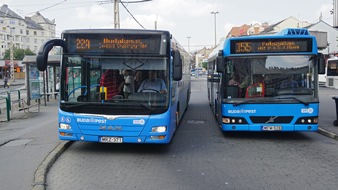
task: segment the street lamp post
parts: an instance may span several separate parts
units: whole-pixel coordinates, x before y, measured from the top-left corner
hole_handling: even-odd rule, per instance
[[[188,51],[190,54],[190,38],[192,37],[188,36],[187,35],[188,43]]]
[[[210,13],[213,14],[214,14],[214,26],[215,40],[215,48],[216,46],[216,14],[220,13],[218,11],[214,11]]]

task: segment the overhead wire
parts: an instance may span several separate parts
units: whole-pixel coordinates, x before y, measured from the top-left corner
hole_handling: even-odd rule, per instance
[[[62,1],[52,5],[39,10],[29,14],[34,14],[36,12],[40,12],[48,9],[54,7],[63,3],[67,1],[68,0],[64,0]]]
[[[120,2],[125,9],[136,22],[144,29],[146,29],[133,15],[124,4],[121,0]]]

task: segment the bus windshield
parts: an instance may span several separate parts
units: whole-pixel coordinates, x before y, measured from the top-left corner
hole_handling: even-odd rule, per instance
[[[167,57],[161,56],[89,56],[68,54],[64,54],[63,58],[62,69],[61,89],[60,94],[60,109],[64,111],[73,112],[104,114],[111,114],[128,115],[143,114],[162,113],[167,110],[169,102],[167,89],[169,81],[169,61]],[[150,71],[156,73],[155,77],[157,81],[163,81],[161,88],[166,89],[165,93],[158,89],[145,89],[139,90],[142,82],[148,80],[148,75]]]
[[[225,80],[224,99],[243,98],[263,98],[287,96],[299,96],[313,98],[314,94],[313,92],[315,87],[313,83],[314,79],[314,63],[312,57],[307,55],[293,55],[287,56],[260,56],[236,57],[227,59],[226,64],[227,66]]]

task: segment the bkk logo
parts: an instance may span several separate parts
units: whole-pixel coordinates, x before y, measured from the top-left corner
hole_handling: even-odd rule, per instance
[[[307,113],[312,114],[314,112],[313,108],[309,108],[307,109],[301,109],[301,113]]]
[[[139,119],[141,120],[133,120],[133,124],[144,125],[145,124],[145,120],[143,119]]]

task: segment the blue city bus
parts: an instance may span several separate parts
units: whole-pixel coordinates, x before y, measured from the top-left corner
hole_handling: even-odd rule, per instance
[[[59,106],[58,115],[58,135],[61,140],[98,142],[105,143],[153,143],[166,144],[170,142],[188,105],[190,97],[190,70],[192,60],[189,53],[184,50],[168,31],[150,30],[122,29],[83,29],[79,30],[67,30],[63,32],[60,39],[53,39],[44,43],[37,54],[37,66],[40,71],[44,71],[47,66],[48,54],[54,46],[61,46]],[[155,71],[159,80],[165,85],[166,91],[150,88],[140,91],[134,89],[127,97],[122,91],[125,86],[130,85],[137,72],[144,81],[148,78],[149,71]],[[124,79],[128,76],[122,75],[126,69],[130,76],[128,84]]]
[[[307,29],[297,28],[289,28],[275,34],[269,35],[244,36],[240,37],[227,38],[212,52],[208,58],[208,76],[207,80],[208,96],[209,103],[220,127],[222,131],[318,131],[318,113],[319,109],[318,86],[318,74],[325,73],[325,66],[323,55],[318,53],[316,41],[315,37],[310,35]]]

